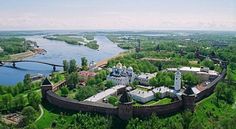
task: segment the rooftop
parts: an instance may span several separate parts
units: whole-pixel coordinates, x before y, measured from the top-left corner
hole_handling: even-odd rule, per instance
[[[146,74],[142,74],[138,76],[138,78],[149,79],[150,79],[156,76],[156,73],[151,73],[153,74],[149,73],[144,73]]]
[[[205,67],[204,68],[196,67],[181,67],[178,69],[182,72],[195,72],[201,74],[217,75],[218,75],[218,72],[217,72],[213,70],[209,70],[209,68]],[[167,68],[168,71],[175,71],[173,72],[177,71],[177,68]],[[209,72],[206,72],[207,70]],[[205,69],[206,71],[204,71]]]
[[[96,102],[103,99],[104,98],[117,92],[117,90],[123,88],[127,86],[121,85],[117,85],[113,87],[99,93],[90,97],[83,101],[87,101]]]

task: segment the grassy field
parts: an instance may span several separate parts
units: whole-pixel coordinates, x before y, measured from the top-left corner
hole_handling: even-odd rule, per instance
[[[51,125],[53,122],[54,121],[61,118],[60,115],[61,117],[62,112],[65,112],[66,111],[59,109],[61,108],[57,108],[47,103],[43,103],[43,108],[44,112],[43,116],[34,124],[39,128],[37,129],[43,129],[51,127]],[[76,114],[73,112],[69,112],[66,114],[64,113],[63,115],[63,119],[65,120],[68,125],[72,119],[71,115]]]
[[[172,99],[170,98],[162,98],[164,99],[156,100],[158,101],[154,100],[150,101],[144,104],[142,104],[137,102],[133,105],[136,106],[149,106],[158,105],[162,105],[166,104],[171,103]]]

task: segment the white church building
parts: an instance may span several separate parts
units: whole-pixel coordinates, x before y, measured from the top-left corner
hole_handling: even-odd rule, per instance
[[[115,66],[113,66],[113,67],[110,74],[108,75],[106,79],[109,81],[111,81],[116,85],[128,85],[128,84],[133,82],[136,76],[134,72],[132,67],[128,67],[128,69],[125,65],[124,67],[121,63],[119,63]]]

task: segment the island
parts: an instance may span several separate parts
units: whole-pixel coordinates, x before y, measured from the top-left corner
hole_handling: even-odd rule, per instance
[[[88,47],[92,49],[98,50],[99,48],[99,44],[98,46],[96,39],[95,41],[94,36],[90,35],[86,35],[79,37],[74,36],[62,35],[55,35],[51,36],[44,36],[44,38],[51,40],[63,41],[69,44],[78,45],[83,45]]]
[[[28,57],[33,56],[36,54],[39,54],[45,52],[45,50],[38,47],[36,42],[24,39],[25,38],[0,38],[0,60],[20,60]]]

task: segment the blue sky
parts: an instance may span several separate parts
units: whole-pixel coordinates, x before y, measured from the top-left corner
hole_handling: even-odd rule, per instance
[[[0,30],[34,30],[55,29],[94,30],[98,29],[107,30],[166,30],[166,29],[177,30],[181,29],[188,30],[236,30],[236,0],[0,0]]]

